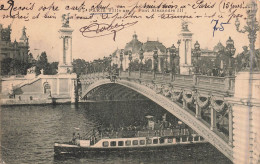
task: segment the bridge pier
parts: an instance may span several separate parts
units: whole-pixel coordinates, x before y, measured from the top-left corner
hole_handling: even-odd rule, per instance
[[[226,98],[226,99],[232,107],[232,110],[230,110],[230,119],[229,123],[231,124],[233,123],[233,163],[238,164],[242,163],[251,164],[255,164],[260,163],[260,123],[259,125],[260,119],[260,101],[259,97],[260,93],[260,72],[239,72],[235,80],[235,92],[234,97]],[[233,113],[233,122],[231,122],[231,119]]]

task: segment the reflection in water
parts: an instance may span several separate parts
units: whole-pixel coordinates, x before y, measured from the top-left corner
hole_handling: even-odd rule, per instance
[[[136,122],[140,123],[145,122],[144,116],[148,115],[152,115],[159,119],[166,111],[157,105],[149,101],[137,101],[133,102],[111,102],[80,104],[78,108],[70,105],[61,105],[53,106],[49,105],[43,106],[28,106],[2,107],[1,112],[1,153],[2,159],[6,164],[34,163],[53,163],[57,164],[70,163],[231,163],[226,157],[209,144],[199,145],[184,148],[179,147],[170,152],[151,152],[147,153],[115,154],[89,154],[82,156],[61,157],[55,158],[53,150],[54,142],[62,142],[71,140],[73,132],[80,133],[82,137],[90,130],[100,125],[107,127],[111,126],[116,127],[127,126]],[[168,114],[166,119],[174,121],[174,118]]]

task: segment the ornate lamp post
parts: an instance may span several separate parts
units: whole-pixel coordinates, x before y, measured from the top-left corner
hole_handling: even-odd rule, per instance
[[[130,49],[128,52],[129,57],[128,55],[129,63],[128,71],[130,77],[131,68],[132,56],[132,51]]]
[[[174,44],[170,47],[169,52],[170,50],[170,63],[171,75],[171,79],[174,80],[173,78],[175,73],[175,58],[177,55],[177,50]]]
[[[121,50],[120,55],[120,75],[123,70],[123,64],[122,66],[123,58],[123,50]]]
[[[155,47],[154,51],[152,52],[154,52],[153,57],[154,62],[153,66],[153,70],[154,78],[155,79],[157,69],[158,65],[157,67],[158,63],[158,51],[156,47]]]
[[[139,52],[140,65],[139,66],[139,74],[141,79],[141,75],[142,65],[143,65],[142,61],[144,57],[143,53],[144,53],[143,49],[141,48]]]
[[[255,46],[256,36],[256,32],[259,31],[259,25],[256,19],[256,15],[258,8],[257,9],[257,4],[256,2],[252,0],[247,6],[247,23],[246,21],[247,26],[245,26],[243,30],[239,29],[240,25],[238,18],[237,18],[235,22],[236,30],[241,33],[243,33],[248,32],[248,36],[250,44],[249,43],[250,51],[250,59],[246,61],[241,65],[250,66],[250,70],[254,70],[254,66],[258,67],[255,69],[259,69],[258,66],[258,62],[255,55]],[[247,69],[249,68],[244,68]],[[255,64],[255,66],[253,65]]]
[[[112,74],[112,55],[110,53],[109,58],[109,65],[110,71]]]
[[[231,76],[233,74],[231,62],[232,57],[235,53],[236,49],[234,47],[234,42],[231,38],[230,36],[229,38],[226,42],[225,54],[229,57],[228,70],[228,75]]]
[[[198,60],[201,54],[200,44],[199,44],[197,40],[196,43],[194,45],[193,55],[195,58],[195,73],[198,74],[199,72],[199,65]]]
[[[177,62],[176,67],[176,71],[179,75],[180,72],[178,71],[180,71],[179,66],[179,54],[180,48],[181,40],[178,40],[177,43],[178,44],[177,55],[176,57],[178,62]]]

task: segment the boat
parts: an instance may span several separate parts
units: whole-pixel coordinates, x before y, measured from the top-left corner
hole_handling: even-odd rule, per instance
[[[130,133],[122,132],[124,133],[113,132],[115,135],[106,136],[102,135],[98,135],[94,133],[85,139],[78,138],[70,142],[64,143],[54,143],[54,151],[55,155],[69,154],[73,155],[92,153],[107,153],[118,152],[122,153],[127,152],[140,152],[157,151],[161,151],[166,149],[170,149],[174,148],[178,146],[184,146],[201,143],[207,143],[207,141],[202,137],[197,134],[190,134],[186,133],[186,134],[175,133],[173,129],[165,129],[167,130],[155,131],[157,130],[140,131],[136,131],[136,133],[130,137],[130,135],[121,135],[124,134],[134,134]]]

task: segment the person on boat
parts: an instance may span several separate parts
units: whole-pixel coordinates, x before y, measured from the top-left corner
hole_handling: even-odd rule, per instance
[[[72,144],[76,144],[76,136],[74,131],[73,133]]]

